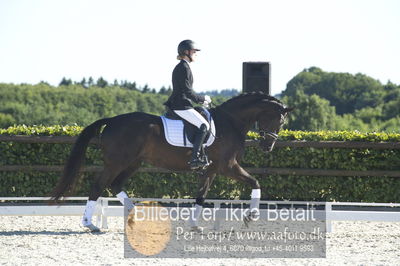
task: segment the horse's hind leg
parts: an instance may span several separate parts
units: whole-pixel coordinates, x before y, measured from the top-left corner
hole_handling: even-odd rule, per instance
[[[89,198],[87,202],[82,220],[82,226],[86,227],[93,232],[97,232],[101,230],[92,224],[92,218],[95,208],[98,199],[106,187],[114,177],[118,174],[120,170],[111,167],[105,166],[103,172],[97,177],[96,181],[92,184],[90,189]]]
[[[122,190],[123,185],[124,185],[128,178],[132,176],[137,169],[139,168],[141,162],[137,162],[132,165],[123,171],[112,181],[111,185],[111,189],[112,191],[124,206],[127,208],[128,212],[130,212],[134,207],[133,203],[130,201],[128,196],[125,191]]]

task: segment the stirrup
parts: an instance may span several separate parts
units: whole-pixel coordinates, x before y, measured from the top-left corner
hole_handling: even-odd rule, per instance
[[[199,159],[194,159],[196,160],[191,161],[188,163],[192,171],[193,170],[201,169],[205,169],[209,166],[209,162],[207,161],[203,161]]]

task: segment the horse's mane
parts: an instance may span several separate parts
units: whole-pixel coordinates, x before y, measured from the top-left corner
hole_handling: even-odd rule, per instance
[[[267,101],[275,102],[281,105],[283,105],[283,103],[278,99],[272,96],[271,96],[259,91],[260,92],[255,92],[243,93],[228,100],[223,103],[219,106],[217,107],[229,107],[232,105],[240,103],[240,104],[244,104],[252,102],[258,100],[269,100]]]

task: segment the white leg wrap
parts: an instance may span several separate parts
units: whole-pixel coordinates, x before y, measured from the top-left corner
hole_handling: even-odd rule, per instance
[[[199,217],[200,217],[203,207],[201,205],[195,204],[195,208],[194,212],[190,215],[190,217],[189,221],[191,226],[193,227],[198,226]]]
[[[97,201],[94,201],[88,200],[86,206],[82,220],[82,224],[85,226],[86,226],[93,223],[90,221],[92,220],[92,216],[94,212],[96,205]]]
[[[261,189],[252,189],[251,198],[261,198]]]
[[[254,209],[259,209],[259,204],[261,196],[261,189],[252,189],[251,197],[250,210],[251,212]]]
[[[116,196],[123,205],[127,204],[126,206],[129,212],[134,208],[134,204],[129,199],[128,195],[123,191],[122,191],[116,195]]]

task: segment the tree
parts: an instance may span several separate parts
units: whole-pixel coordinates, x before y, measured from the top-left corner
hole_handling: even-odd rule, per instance
[[[363,121],[364,123],[371,124],[373,120],[380,120],[382,117],[382,106],[377,106],[379,107],[368,107],[355,111],[354,116],[354,117],[359,119]]]
[[[124,88],[131,90],[138,90],[136,86],[136,82],[134,82],[132,83],[125,80],[126,81],[121,82],[121,85],[119,85],[123,88]]]
[[[169,86],[166,93],[167,95],[171,95],[172,94],[172,90],[171,86]]]
[[[51,85],[47,82],[42,80],[37,84],[40,85],[50,86]]]
[[[7,127],[12,126],[15,122],[15,120],[12,115],[8,114],[5,114],[0,112],[0,128],[9,128]]]
[[[296,108],[291,112],[289,116],[287,128],[293,130],[326,130],[335,129],[336,124],[335,124],[337,116],[335,111],[335,107],[329,105],[329,101],[325,100],[314,94],[310,96],[306,95],[303,91],[299,90],[291,97],[286,96],[281,100],[288,106]]]
[[[85,78],[84,77],[81,81],[81,82],[78,83],[82,86],[82,87],[87,88],[87,82]]]
[[[102,78],[104,77],[101,77],[97,80],[96,85],[97,86],[103,88],[107,87],[108,86],[108,82],[104,79]]]
[[[335,73],[325,72],[318,68],[312,67],[301,72],[288,82],[286,90],[282,94],[285,96],[292,96],[299,90],[308,95],[316,94],[320,97],[328,100],[332,106],[335,106],[337,114],[354,113],[354,111],[367,107],[375,107],[383,103],[385,92],[381,83],[380,82],[360,73],[353,75],[346,73]]]
[[[72,85],[72,80],[70,79],[66,79],[64,76],[59,84],[59,86],[68,86]]]
[[[167,93],[167,89],[163,86],[162,86],[159,92],[159,94],[166,95]]]
[[[398,86],[395,84],[389,81],[388,82],[383,88],[386,93],[384,99],[385,102],[389,102],[393,100],[398,99],[400,98],[400,86]]]
[[[282,96],[294,96],[298,90],[305,92],[306,93],[307,93],[307,89],[310,88],[321,81],[321,73],[323,73],[321,69],[314,67],[312,67],[308,69],[304,69],[303,71],[299,73],[288,82],[287,85],[286,89],[282,92]]]
[[[382,115],[384,120],[393,118],[399,115],[400,113],[400,98],[397,98],[383,105],[382,109]]]
[[[142,89],[142,93],[147,93],[151,90],[150,89],[146,83],[145,85]]]
[[[94,85],[94,79],[90,76],[88,80],[88,84],[87,82],[88,86],[89,87],[90,87]]]

